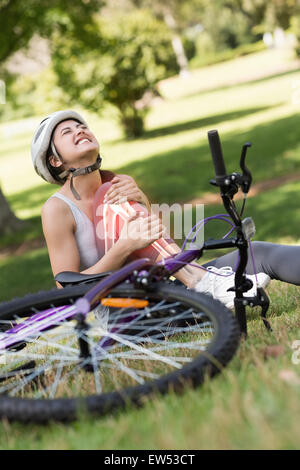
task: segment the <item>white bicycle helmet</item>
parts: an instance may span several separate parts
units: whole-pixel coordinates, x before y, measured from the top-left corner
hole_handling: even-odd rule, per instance
[[[53,132],[56,126],[61,122],[69,119],[73,119],[87,126],[86,122],[81,115],[74,111],[70,110],[63,111],[58,111],[53,113],[42,121],[38,127],[33,137],[31,148],[32,161],[37,174],[39,175],[48,182],[55,184],[64,184],[66,177],[71,173],[70,188],[74,196],[78,200],[82,199],[74,187],[73,181],[74,177],[90,173],[100,169],[102,159],[99,154],[95,163],[84,168],[70,168],[64,171],[57,176],[55,174],[51,174],[47,165],[47,152],[50,145],[53,154],[59,159],[62,160],[56,149],[52,139]]]
[[[88,125],[81,115],[75,111],[69,110],[55,112],[45,118],[39,125],[33,137],[31,149],[32,160],[36,173],[49,183],[58,184],[64,184],[63,180],[56,179],[50,173],[46,163],[46,154],[51,142],[52,133],[57,125],[64,120],[73,119],[85,125]]]

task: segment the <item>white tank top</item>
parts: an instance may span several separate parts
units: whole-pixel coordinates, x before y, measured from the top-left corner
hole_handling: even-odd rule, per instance
[[[100,257],[97,249],[95,232],[93,224],[87,215],[74,203],[70,199],[58,192],[48,198],[56,197],[64,201],[68,205],[72,212],[75,221],[76,227],[75,236],[79,252],[80,258],[80,271],[85,269],[96,264]]]

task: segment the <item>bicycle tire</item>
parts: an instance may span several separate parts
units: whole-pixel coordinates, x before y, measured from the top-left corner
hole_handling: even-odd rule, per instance
[[[204,312],[214,326],[215,333],[212,341],[204,352],[198,355],[182,367],[143,384],[139,384],[108,392],[80,397],[44,399],[19,398],[6,395],[0,395],[0,417],[12,421],[43,423],[50,421],[68,421],[76,419],[80,410],[84,409],[89,413],[102,416],[124,407],[128,404],[141,405],[146,397],[150,397],[154,394],[165,394],[171,389],[177,392],[183,389],[187,383],[193,387],[201,385],[206,377],[212,377],[219,373],[227,365],[234,355],[239,345],[240,333],[238,324],[231,311],[227,309],[224,305],[208,296],[167,283],[159,283],[153,292],[146,292],[127,283],[123,283],[113,289],[109,294],[118,297],[150,298],[152,302],[165,300],[179,302],[191,309],[196,309]],[[0,304],[0,321],[13,321],[16,317],[20,318],[29,315],[29,309],[34,313],[40,308],[45,309],[51,305],[59,306],[71,303],[90,289],[91,285],[81,284],[81,285],[41,292]]]

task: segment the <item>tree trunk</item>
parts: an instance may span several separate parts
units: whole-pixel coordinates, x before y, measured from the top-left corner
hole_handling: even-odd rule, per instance
[[[136,109],[133,102],[133,104],[128,106],[123,106],[119,108],[120,112],[120,119],[121,125],[125,133],[126,137],[130,139],[139,137],[143,135],[144,129],[144,118],[146,114],[146,109]]]
[[[3,235],[13,233],[19,230],[24,227],[25,223],[21,220],[15,216],[11,209],[9,204],[0,187],[0,236]]]
[[[177,26],[176,21],[174,17],[170,11],[166,6],[162,6],[163,17],[165,22],[172,32],[172,45],[180,71],[180,76],[185,77],[189,76],[188,60],[186,56],[183,44],[180,36],[177,31]]]

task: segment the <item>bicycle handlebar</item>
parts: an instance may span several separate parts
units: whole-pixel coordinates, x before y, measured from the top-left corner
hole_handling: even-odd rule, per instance
[[[217,183],[220,178],[224,179],[227,173],[226,174],[226,169],[221,146],[219,135],[217,130],[212,130],[208,132],[208,138],[211,152],[214,166]]]

